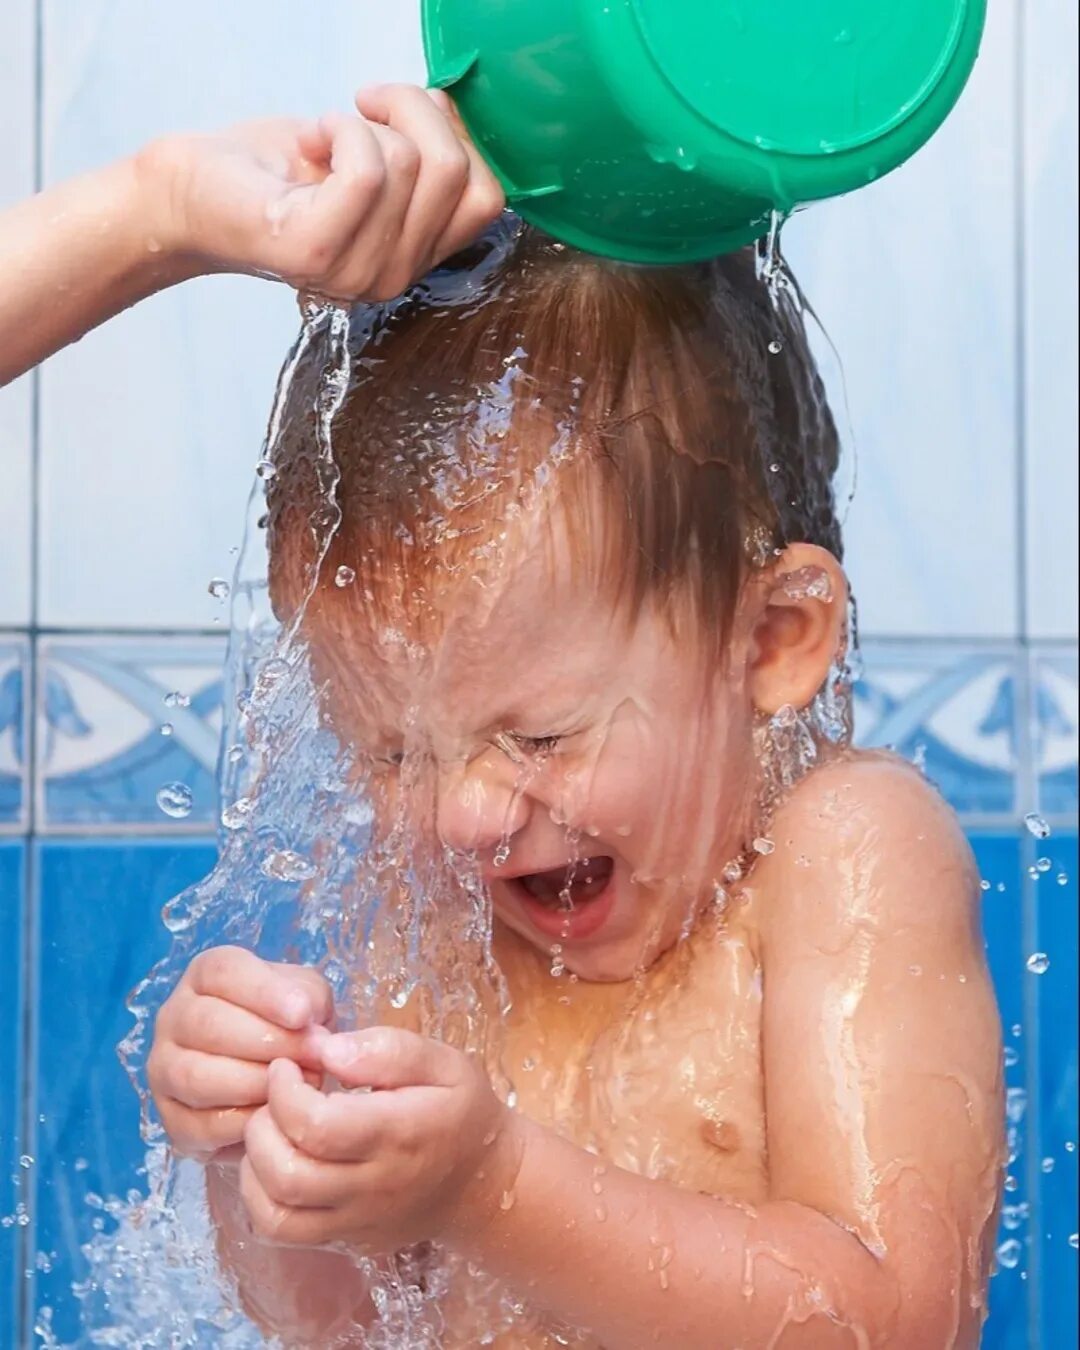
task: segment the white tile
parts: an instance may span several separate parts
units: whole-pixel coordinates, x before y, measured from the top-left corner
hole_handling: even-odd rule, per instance
[[[842,200],[815,205],[787,225],[784,248],[843,361],[857,453],[858,488],[846,525],[850,567],[859,600],[863,632],[869,635],[1011,637],[1017,626],[1015,211],[1015,6],[991,2],[984,46],[967,89],[944,128],[913,160],[880,182]],[[843,396],[833,387],[834,406],[842,412]]]
[[[284,287],[245,278],[211,278],[153,298],[48,362],[42,376],[42,507],[40,552],[42,622],[55,626],[206,627],[222,615],[222,607],[205,593],[209,577],[231,573],[230,547],[239,542],[251,474],[265,428],[276,371],[297,330],[295,299]],[[183,5],[147,5],[138,0],[47,0],[45,15],[45,170],[49,182],[120,155],[166,129],[214,127],[265,113],[307,114],[350,105],[355,86],[376,79],[424,78],[417,16],[411,4],[392,13],[368,0],[323,0],[316,10],[289,0],[191,0]]]
[[[31,381],[25,377],[0,390],[0,626],[26,626],[31,620]],[[35,134],[35,21],[33,0],[5,0],[0,7],[0,42],[4,71],[0,86],[0,145],[0,211],[31,194],[34,183]]]
[[[1075,0],[1045,0],[1025,7],[1024,148],[1026,452],[1027,476],[1027,620],[1030,636],[1041,638],[1077,637],[1078,600],[1077,565],[1078,428],[1077,411],[1077,295],[1078,273],[1077,218],[1077,8]]]

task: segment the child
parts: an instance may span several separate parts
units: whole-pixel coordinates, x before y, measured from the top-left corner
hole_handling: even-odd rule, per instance
[[[665,272],[603,266],[505,226],[498,293],[449,315],[407,305],[391,317],[378,377],[344,404],[335,429],[344,521],[327,566],[355,571],[355,586],[318,590],[304,617],[314,656],[332,676],[329,714],[366,763],[377,803],[398,811],[412,783],[398,768],[416,755],[435,773],[437,834],[480,865],[495,904],[495,951],[510,991],[505,1060],[518,1092],[515,1109],[499,1100],[477,1060],[397,1026],[334,1034],[329,989],[317,973],[224,948],[197,957],[159,1017],[151,1063],[153,1090],[177,1149],[203,1157],[223,1255],[253,1316],[288,1344],[360,1344],[371,1301],[362,1271],[328,1242],[387,1252],[435,1241],[518,1291],[543,1324],[502,1344],[551,1344],[570,1325],[609,1350],[625,1347],[974,1346],[983,1315],[1002,1153],[1000,1043],[978,926],[975,869],[951,815],[912,769],[888,757],[836,752],[787,791],[790,750],[843,642],[845,588],[829,483],[836,447],[797,320],[770,307],[745,257]],[[360,96],[361,119],[261,124],[216,138],[169,138],[130,161],[56,188],[0,217],[0,382],[151,291],[204,271],[265,272],[338,299],[385,299],[470,240],[501,208],[498,189],[440,99],[395,87]],[[460,394],[480,384],[505,448],[489,501],[454,503],[467,526],[403,550],[401,529],[430,522],[434,481],[408,449],[421,389],[469,428],[483,412]],[[296,408],[275,481],[272,584],[282,614],[299,604],[313,429]],[[446,1345],[481,1343],[463,1301],[447,1305]],[[480,480],[491,461],[481,436],[469,467]],[[324,1092],[327,1077],[374,1093]],[[411,641],[387,645],[388,616]]]
[[[1001,1041],[979,932],[976,871],[955,820],[915,770],[894,758],[832,747],[803,710],[835,694],[830,675],[845,642],[846,588],[830,483],[838,450],[799,318],[783,298],[775,308],[747,253],[688,268],[612,266],[562,248],[505,218],[469,253],[385,312],[354,312],[354,377],[332,425],[341,525],[323,559],[308,523],[319,506],[317,379],[331,352],[327,339],[305,350],[284,414],[270,493],[271,592],[282,620],[300,617],[337,734],[354,747],[380,822],[406,817],[455,855],[473,858],[493,898],[495,954],[509,990],[503,1062],[517,1092],[513,1107],[499,1100],[479,1059],[362,1008],[360,1032],[334,1033],[330,989],[316,973],[222,947],[197,957],[159,1016],[149,1077],[174,1146],[204,1159],[222,1256],[254,1318],[289,1345],[361,1344],[372,1313],[366,1274],[331,1243],[382,1254],[437,1242],[461,1261],[445,1306],[445,1346],[479,1345],[465,1262],[504,1282],[538,1317],[494,1343],[553,1346],[569,1326],[602,1347],[974,1347],[985,1308],[1002,1158]],[[469,303],[448,303],[456,273]]]

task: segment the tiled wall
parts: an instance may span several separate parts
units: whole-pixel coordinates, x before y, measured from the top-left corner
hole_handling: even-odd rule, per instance
[[[1020,1242],[995,1281],[987,1347],[1060,1347],[1076,1343],[1077,1052],[1077,831],[1076,8],[1069,0],[993,0],[981,64],[953,119],[916,162],[852,199],[815,208],[789,225],[785,247],[841,355],[858,461],[858,492],[848,520],[849,563],[859,600],[867,668],[858,706],[861,738],[918,755],[963,816],[986,878],[986,929],[1006,1030],[1018,1153],[1002,1238]],[[158,908],[212,862],[213,770],[220,711],[221,606],[206,593],[208,578],[229,572],[276,370],[295,327],[295,304],[285,290],[255,281],[216,278],[153,299],[0,393],[0,1347],[32,1345],[35,1309],[50,1304],[62,1339],[80,1338],[70,1281],[83,1272],[78,1248],[101,1219],[86,1193],[120,1193],[136,1179],[135,1104],[112,1049],[127,1024],[122,998],[164,944]],[[422,75],[414,7],[363,0],[196,0],[152,7],[137,0],[3,0],[0,4],[0,206],[175,126],[207,127],[266,111],[318,111],[364,80]],[[155,806],[157,788],[173,779],[193,787],[193,814],[172,821]],[[1053,833],[1040,842],[1021,823],[1032,810],[1046,815]],[[1036,950],[1051,955],[1046,974],[1030,974],[1024,962]]]

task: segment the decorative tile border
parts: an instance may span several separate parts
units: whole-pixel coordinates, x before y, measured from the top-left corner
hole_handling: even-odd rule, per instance
[[[919,763],[956,810],[965,816],[1014,818],[1020,806],[1016,784],[1024,750],[1021,719],[1026,685],[1023,654],[1011,644],[974,646],[869,640],[862,647],[863,672],[856,688],[855,713],[857,741],[865,746],[887,746]]]
[[[1047,816],[1076,819],[1078,808],[1078,725],[1080,721],[1080,709],[1077,647],[1064,647],[1035,648],[1032,658],[1031,696],[1034,708],[1032,749],[1038,784],[1038,809]]]
[[[216,815],[215,773],[220,731],[224,639],[177,636],[131,638],[42,637],[37,642],[35,822],[38,833],[212,832]],[[157,804],[158,791],[168,783],[182,783],[191,793],[190,811],[166,814]]]
[[[24,695],[30,680],[30,641],[25,636],[0,634],[0,835],[25,833],[29,827],[29,699]]]

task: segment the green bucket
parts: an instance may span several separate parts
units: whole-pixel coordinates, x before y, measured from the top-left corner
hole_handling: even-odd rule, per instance
[[[515,211],[561,240],[600,255],[642,263],[673,263],[711,257],[737,248],[768,232],[773,213],[865,186],[905,161],[935,133],[956,101],[977,58],[987,0],[422,0],[425,48],[431,85],[450,90],[470,133],[500,179]]]

